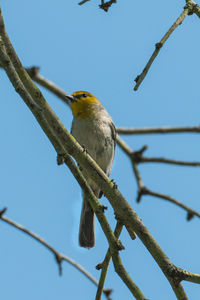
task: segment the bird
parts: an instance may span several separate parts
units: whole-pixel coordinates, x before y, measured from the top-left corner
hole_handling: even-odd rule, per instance
[[[114,157],[116,142],[116,129],[111,117],[98,99],[90,93],[85,91],[77,91],[69,95],[66,96],[71,108],[73,116],[71,131],[71,133],[83,148],[95,161],[101,168],[108,177],[110,175]],[[79,246],[89,249],[95,246],[94,219],[94,213],[90,205],[86,195],[83,190],[83,201],[81,213],[79,232]],[[83,168],[82,173],[96,197],[101,198],[103,193],[93,179],[88,177],[87,173],[86,173]]]

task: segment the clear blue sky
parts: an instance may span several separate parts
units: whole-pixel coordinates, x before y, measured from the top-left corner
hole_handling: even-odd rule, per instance
[[[93,0],[82,6],[77,5],[78,1],[27,0],[7,1],[2,0],[2,10],[7,30],[15,48],[24,66],[36,65],[41,67],[41,74],[53,81],[69,93],[78,90],[88,90],[97,96],[112,116],[116,126],[130,126],[134,127],[199,125],[200,121],[199,80],[199,64],[200,42],[199,37],[200,22],[195,15],[187,18],[170,38],[160,53],[138,92],[133,92],[133,79],[140,73],[159,40],[180,14],[185,2],[179,0],[157,1],[119,1],[106,13],[98,9],[98,1]],[[65,166],[57,167],[56,162],[56,153],[34,118],[12,87],[5,73],[0,71],[1,116],[0,181],[1,208],[8,207],[7,216],[40,235],[56,248],[81,264],[97,278],[100,273],[94,268],[104,257],[107,247],[107,243],[98,223],[96,221],[96,247],[90,251],[79,248],[77,241],[81,203],[81,191],[70,172]],[[63,264],[63,277],[58,277],[58,268],[52,255],[43,247],[22,233],[0,222],[1,245],[0,250],[0,266],[1,297],[5,300],[20,299],[39,300],[94,299],[96,289],[88,280],[67,263]],[[130,164],[126,156],[117,148],[111,177],[117,182],[120,190],[131,204],[173,263],[180,267],[200,274],[199,247],[200,249],[199,234],[200,220],[196,218],[188,223],[184,211],[164,201],[146,196],[138,206],[135,201],[137,188]],[[129,273],[148,299],[155,300],[172,300],[176,299],[167,281],[150,255],[138,238],[132,242],[124,229],[121,239],[126,248],[121,254],[122,260]],[[191,167],[187,168],[154,164],[139,166],[145,184],[151,189],[169,194],[200,212],[199,190],[200,169]],[[153,156],[164,156],[169,158],[200,161],[200,142],[198,134],[183,134],[179,135],[135,136],[126,137],[127,142],[135,151],[145,144],[150,145],[146,155]],[[132,299],[131,294],[115,273],[111,263],[105,287],[113,288],[114,292],[112,296],[113,300]],[[69,108],[47,91],[42,90],[45,97],[65,125],[69,130],[72,118]],[[200,293],[200,286],[190,283],[183,283],[190,300],[198,300]],[[115,223],[111,206],[106,213],[113,229]],[[103,204],[108,205],[107,200],[103,199]]]

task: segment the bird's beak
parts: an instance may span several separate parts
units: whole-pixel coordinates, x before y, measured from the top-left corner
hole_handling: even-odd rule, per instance
[[[71,103],[76,102],[76,100],[74,96],[70,95],[66,95],[66,97],[70,104]]]

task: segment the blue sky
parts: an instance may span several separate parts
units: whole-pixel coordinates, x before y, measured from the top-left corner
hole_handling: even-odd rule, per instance
[[[9,36],[24,66],[36,65],[41,67],[41,74],[56,83],[68,93],[78,90],[86,90],[96,95],[111,114],[116,126],[133,127],[162,126],[185,126],[199,125],[199,62],[200,42],[198,36],[200,22],[195,15],[187,18],[179,28],[175,31],[161,51],[145,80],[137,92],[133,92],[133,80],[142,70],[154,49],[154,44],[159,41],[181,12],[185,2],[179,0],[157,1],[119,1],[106,13],[98,9],[98,1],[91,1],[82,6],[77,5],[78,1],[68,1],[60,0],[59,4],[52,0],[18,1],[2,1],[2,11]],[[96,221],[96,247],[89,251],[78,247],[78,231],[81,206],[81,190],[66,166],[56,166],[56,153],[34,118],[15,91],[2,70],[0,76],[1,112],[1,126],[0,137],[2,144],[0,151],[1,208],[8,207],[7,216],[43,237],[59,251],[71,257],[98,278],[100,274],[94,267],[105,257],[107,243],[98,223]],[[9,300],[18,298],[22,300],[29,299],[47,300],[60,299],[94,299],[96,289],[88,280],[67,263],[63,263],[63,277],[58,277],[58,268],[52,255],[44,248],[24,234],[1,222],[0,227],[1,242],[0,255],[0,282],[3,287],[1,291],[2,299]],[[115,179],[120,190],[135,210],[174,264],[189,271],[200,273],[199,250],[200,246],[199,237],[200,220],[196,218],[188,223],[184,211],[162,200],[146,196],[139,205],[135,202],[137,187],[128,158],[117,148],[111,177]],[[139,166],[144,183],[152,190],[169,194],[200,212],[199,190],[200,168],[170,166],[157,164],[149,164]],[[147,298],[153,300],[171,300],[176,299],[167,281],[150,255],[138,238],[134,241],[130,240],[128,235],[124,229],[120,238],[127,249],[121,253],[122,260],[129,273]],[[124,137],[128,144],[135,150],[146,144],[150,147],[145,155],[195,161],[200,161],[200,143],[198,134],[131,136]],[[105,287],[113,288],[113,300],[132,299],[131,294],[115,273],[111,262]],[[70,129],[72,116],[68,107],[47,91],[42,89],[44,96],[68,129]],[[190,300],[196,300],[200,293],[200,286],[190,283],[183,283]],[[110,205],[106,214],[112,227],[116,225]],[[108,205],[107,199],[103,198],[103,204]]]

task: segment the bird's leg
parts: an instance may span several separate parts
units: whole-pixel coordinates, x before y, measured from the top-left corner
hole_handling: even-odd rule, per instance
[[[115,182],[113,178],[111,181],[113,184],[113,188],[116,189],[118,188],[118,186]]]
[[[81,145],[83,149],[83,153],[86,152],[84,153],[88,154],[88,152],[85,146],[83,145]]]
[[[63,153],[58,153],[57,156],[57,165],[61,165],[64,164],[65,160],[65,154]]]

